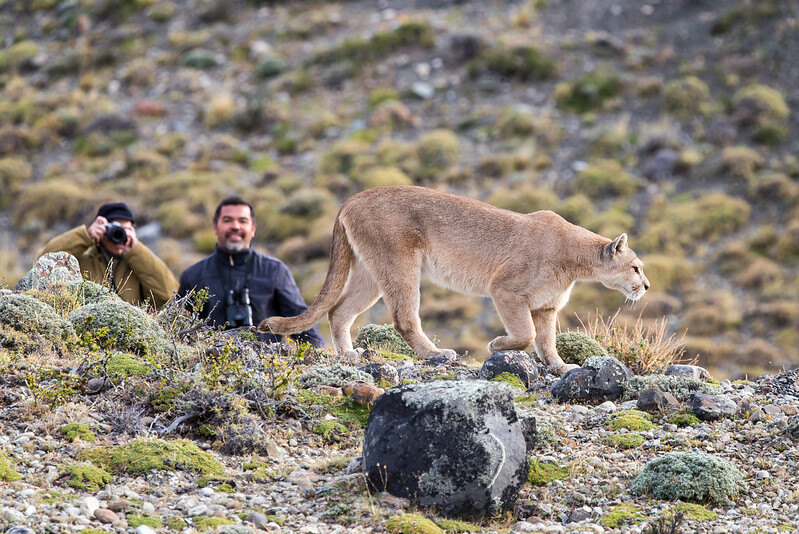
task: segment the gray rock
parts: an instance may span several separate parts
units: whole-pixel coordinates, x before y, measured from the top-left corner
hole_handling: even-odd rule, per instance
[[[264,530],[270,530],[269,524],[271,521],[267,516],[261,513],[253,511],[247,516],[243,520],[245,524],[251,525],[259,529]]]
[[[435,88],[430,84],[425,82],[417,81],[412,84],[410,89],[413,94],[422,99],[432,99],[435,95]]]
[[[707,381],[711,380],[711,376],[707,370],[699,366],[674,364],[665,370],[664,375],[669,376],[674,376],[698,379],[700,380]]]
[[[679,158],[678,153],[670,148],[661,148],[650,158],[643,163],[641,172],[647,178],[653,181],[662,181],[673,177],[674,170]]]
[[[552,387],[552,395],[561,402],[587,401],[592,402],[602,402],[621,398],[624,392],[624,384],[633,377],[633,372],[614,357],[590,357],[585,362],[582,367],[570,370],[561,377]]]
[[[487,358],[480,370],[480,378],[489,380],[503,373],[510,373],[519,377],[525,387],[529,388],[535,380],[543,374],[543,369],[527,352],[521,351],[500,351],[493,354]]]
[[[528,467],[523,424],[513,404],[514,391],[507,385],[478,380],[474,381],[440,381],[402,386],[389,390],[376,401],[371,410],[364,437],[364,470],[371,488],[377,491],[387,491],[395,496],[410,499],[421,507],[434,507],[439,513],[456,516],[485,516],[509,508],[517,498],[519,490],[527,477]]]
[[[141,525],[135,529],[135,534],[156,534],[156,531],[152,528],[146,525]]]
[[[646,389],[641,392],[637,401],[636,407],[640,410],[651,413],[656,413],[666,411],[671,411],[675,409],[679,406],[679,401],[670,392],[663,392],[657,389]]]
[[[375,383],[382,382],[390,383],[392,386],[400,383],[399,374],[394,366],[384,364],[371,363],[360,367],[357,369],[368,374],[373,378]]]
[[[96,377],[89,380],[86,385],[86,394],[95,394],[99,393],[108,388],[111,387],[111,381],[105,378]]]
[[[693,413],[701,420],[711,421],[734,416],[738,410],[736,402],[724,395],[712,395],[708,394],[694,393],[688,398],[687,403]]]
[[[26,526],[13,526],[4,532],[7,534],[37,534],[34,530]]]
[[[31,289],[42,289],[59,284],[74,286],[80,285],[83,281],[78,261],[75,257],[66,252],[51,252],[45,254],[37,260],[33,267],[19,280],[14,289],[16,291],[25,291]]]

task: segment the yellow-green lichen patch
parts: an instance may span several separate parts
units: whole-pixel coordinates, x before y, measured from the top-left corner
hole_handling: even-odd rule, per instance
[[[195,444],[187,440],[166,441],[158,439],[139,439],[122,446],[116,447],[97,447],[80,451],[79,458],[88,461],[113,473],[125,473],[133,475],[141,475],[153,470],[180,470],[198,472],[202,474],[221,474],[224,468],[222,464],[216,460],[209,454],[200,450]]]
[[[697,416],[691,413],[686,413],[678,412],[669,415],[666,419],[668,423],[673,424],[679,427],[694,426],[700,424],[700,421]]]
[[[386,521],[386,530],[391,534],[442,534],[445,532],[440,528],[431,520],[419,514],[403,514],[391,518]]]
[[[119,380],[131,376],[136,376],[145,375],[150,372],[151,366],[130,354],[121,353],[113,355],[109,358],[106,364],[106,370],[109,377],[113,380]]]
[[[226,518],[220,517],[202,517],[195,520],[195,526],[199,532],[204,532],[207,530],[216,529],[217,527],[234,524],[234,521]]]
[[[108,484],[112,482],[114,478],[105,470],[89,464],[77,464],[65,467],[62,471],[70,477],[66,483],[69,486],[81,490],[93,492],[97,492]]]
[[[512,373],[504,372],[491,379],[490,381],[503,382],[517,389],[526,390],[526,388],[519,377]]]
[[[143,525],[150,527],[154,529],[159,529],[163,527],[164,523],[161,518],[143,515],[135,514],[131,514],[126,517],[129,527],[136,528]]]
[[[603,516],[600,520],[600,524],[606,528],[615,529],[623,526],[636,524],[645,521],[646,517],[640,513],[640,509],[637,505],[629,503],[623,503],[613,507],[611,511]]]
[[[569,469],[551,463],[541,462],[531,458],[529,466],[528,482],[535,486],[540,486],[545,485],[557,479],[564,479],[569,477]]]
[[[617,433],[603,439],[603,442],[616,448],[625,450],[635,448],[641,445],[646,440],[642,435],[635,433]]]
[[[335,420],[324,420],[316,424],[313,429],[313,433],[320,435],[326,443],[340,442],[343,436],[347,436],[348,432],[347,427]]]
[[[171,516],[167,521],[167,528],[171,530],[180,532],[189,525],[185,520],[181,518],[176,516]]]
[[[632,431],[648,431],[656,426],[651,422],[652,416],[644,412],[636,410],[624,410],[611,415],[607,421],[608,426],[613,430],[619,430],[624,429]]]
[[[301,390],[297,395],[297,399],[300,404],[305,407],[322,407],[337,419],[339,423],[353,429],[361,428],[365,427],[369,414],[369,408],[356,404],[351,398],[335,397],[318,394],[309,390]]]
[[[539,397],[533,394],[523,394],[525,395],[520,395],[514,398],[514,404],[518,407],[526,408],[530,408],[538,405]]]
[[[676,504],[675,509],[690,519],[698,521],[713,521],[718,518],[718,514],[715,512],[700,504],[680,502]]]
[[[88,425],[80,423],[70,423],[60,428],[60,432],[69,440],[73,442],[77,440],[81,440],[87,442],[93,442],[97,440],[94,434],[90,429]]]
[[[266,462],[255,460],[243,462],[242,468],[248,475],[248,476],[257,481],[265,481],[271,479],[273,475],[269,469],[269,466]]]
[[[10,462],[4,455],[0,454],[0,480],[7,482],[11,482],[14,481],[19,480],[23,477],[19,473],[14,470]]]

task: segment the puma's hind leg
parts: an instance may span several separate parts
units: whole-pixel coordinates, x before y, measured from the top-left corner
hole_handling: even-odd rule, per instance
[[[419,315],[420,297],[421,253],[417,251],[408,251],[393,256],[402,259],[395,260],[392,265],[376,266],[372,271],[376,273],[377,281],[381,288],[384,300],[392,315],[395,329],[418,356],[427,359],[435,357],[443,357],[449,360],[457,359],[457,353],[449,349],[438,349],[430,339],[423,332]]]
[[[374,304],[380,296],[379,286],[361,261],[356,258],[353,263],[345,288],[335,305],[328,311],[328,316],[334,348],[338,354],[342,355],[353,350],[350,330],[355,319]]]

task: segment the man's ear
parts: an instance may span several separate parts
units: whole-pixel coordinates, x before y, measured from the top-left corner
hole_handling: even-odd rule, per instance
[[[617,253],[623,250],[627,245],[627,234],[623,233],[609,244],[605,247],[607,257],[611,258]]]

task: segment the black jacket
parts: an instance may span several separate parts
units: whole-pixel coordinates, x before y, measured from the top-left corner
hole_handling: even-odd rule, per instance
[[[258,325],[261,320],[273,316],[295,316],[305,311],[307,307],[289,270],[285,264],[276,258],[258,253],[251,249],[231,254],[223,251],[217,247],[215,253],[188,268],[182,273],[177,296],[181,297],[187,294],[190,290],[206,288],[211,295],[200,314],[210,325],[224,325],[226,321],[226,304],[224,296],[224,286],[219,274],[219,259],[224,267],[223,276],[234,292],[239,292],[243,287],[246,277],[246,261],[249,254],[253,254],[253,265],[249,288],[253,325]],[[306,341],[318,347],[324,346],[324,341],[318,329],[315,325],[312,329],[292,337],[302,341]],[[268,342],[281,341],[283,336],[271,334],[259,334],[260,339]]]

